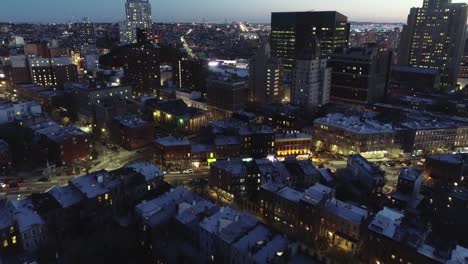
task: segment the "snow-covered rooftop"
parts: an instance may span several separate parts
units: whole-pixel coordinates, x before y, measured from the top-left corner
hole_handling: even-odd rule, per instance
[[[238,177],[242,177],[247,175],[247,168],[243,161],[239,159],[236,159],[232,160],[223,160],[212,163],[211,166],[220,170],[222,170],[228,172],[233,176]]]
[[[104,182],[109,175],[107,171],[101,171],[95,173],[82,176],[71,180],[70,183],[74,186],[84,195],[88,198],[95,198],[101,195],[108,193],[109,189],[105,186]]]
[[[196,198],[194,194],[190,192],[186,189],[182,187],[177,187],[169,192],[157,198],[147,202],[145,201],[137,205],[135,209],[137,215],[149,224],[151,225],[155,225],[169,219],[171,217],[175,216],[177,207],[178,204],[184,202],[193,202]]]
[[[179,139],[173,136],[166,136],[168,137],[163,137],[156,139],[156,143],[163,146],[186,146],[190,145],[190,141],[186,139]]]
[[[353,205],[333,198],[333,199],[329,200],[326,205],[325,208],[326,211],[339,217],[352,221],[356,223],[361,223],[366,219],[368,215],[368,211],[359,207]]]
[[[29,230],[35,226],[40,225],[44,225],[45,223],[41,216],[34,211],[34,207],[30,199],[20,200],[21,201],[11,200],[10,202],[14,209],[14,218],[18,226],[19,232],[24,232]]]
[[[69,185],[62,187],[54,187],[47,192],[49,194],[63,207],[61,208],[67,208],[72,206],[78,203],[82,200],[82,195],[77,190],[73,188]]]
[[[139,161],[141,162],[136,162],[131,164],[127,166],[126,167],[144,176],[146,181],[149,182],[161,177],[164,177],[164,173],[155,165],[147,161]]]
[[[277,196],[278,195],[287,200],[294,202],[299,202],[299,200],[303,197],[303,193],[289,187],[286,187],[277,192]]]
[[[398,228],[401,223],[404,216],[403,213],[386,207],[378,213],[369,225],[369,229],[375,232],[385,236],[389,238],[393,239]]]
[[[328,115],[325,117],[317,119],[313,122],[316,124],[336,127],[342,129],[355,133],[367,134],[382,133],[391,133],[395,131],[395,128],[390,124],[378,122],[372,115],[364,115],[360,116],[356,115],[346,115],[342,113],[334,113]]]
[[[334,193],[335,193],[334,189],[328,187],[319,183],[317,183],[306,190],[305,189],[304,195],[302,199],[305,202],[310,203],[315,205],[323,201],[323,199],[332,198],[334,197]]]
[[[191,223],[192,221],[196,220],[199,216],[207,213],[211,210],[215,208],[216,206],[210,202],[206,200],[201,200],[192,205],[184,210],[179,210],[179,212],[176,218],[180,223],[185,224]]]
[[[240,212],[228,207],[222,207],[218,212],[202,221],[200,224],[200,227],[210,233],[217,236],[221,239],[229,243],[233,243],[237,239],[248,232],[252,228],[258,223],[257,219],[252,215],[246,213]]]

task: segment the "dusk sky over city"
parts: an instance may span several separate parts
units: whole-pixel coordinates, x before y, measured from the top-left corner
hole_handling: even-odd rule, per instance
[[[0,0],[0,264],[395,264],[468,264],[468,0]]]
[[[409,8],[421,6],[421,0],[396,0],[392,1],[374,0],[331,0],[327,1],[311,0],[292,0],[288,1],[278,0],[257,0],[253,1],[243,0],[234,1],[230,0],[175,0],[151,0],[153,12],[152,17],[155,22],[174,22],[179,21],[183,22],[200,21],[204,18],[209,22],[221,22],[226,18],[230,20],[246,20],[254,22],[269,22],[271,11],[281,11],[336,10],[347,15],[350,20],[355,21],[388,22],[405,22]],[[74,17],[75,21],[84,17],[88,17],[93,21],[118,21],[124,19],[124,11],[121,7],[125,0],[83,0],[79,1],[61,0],[2,0],[2,11],[0,11],[0,21],[25,22],[60,22],[69,21]],[[462,0],[456,0],[452,2],[467,2]]]

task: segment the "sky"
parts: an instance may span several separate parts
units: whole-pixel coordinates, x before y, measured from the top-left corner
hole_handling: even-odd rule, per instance
[[[335,10],[347,16],[350,21],[375,22],[405,22],[411,7],[418,7],[422,5],[423,0],[150,0],[152,5],[152,17],[154,22],[200,22],[204,19],[208,22],[223,22],[225,18],[229,21],[269,22],[271,12],[278,11],[314,11]],[[124,4],[125,0],[0,0],[0,21],[5,22],[62,22],[77,21],[84,17],[89,17],[90,21],[101,22],[117,22],[123,20],[125,16]],[[453,2],[467,2],[468,0],[453,0]]]

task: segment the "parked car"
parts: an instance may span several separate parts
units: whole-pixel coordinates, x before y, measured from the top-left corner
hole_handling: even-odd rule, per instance
[[[11,188],[19,188],[21,185],[21,183],[16,181],[12,181],[14,182],[10,182],[8,187]]]
[[[40,177],[38,181],[41,182],[49,182],[50,180],[50,178],[48,177],[41,177],[41,179]]]
[[[186,174],[193,174],[194,172],[194,170],[192,169],[186,169],[188,170],[184,170],[183,173]]]

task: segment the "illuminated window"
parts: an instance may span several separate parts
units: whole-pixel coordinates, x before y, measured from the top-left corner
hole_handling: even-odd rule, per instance
[[[16,244],[17,243],[16,236],[13,236],[12,239],[12,244]]]
[[[151,185],[148,185],[147,188],[148,191],[152,190],[151,189]]]
[[[8,242],[9,241],[5,240],[3,242],[3,247],[6,247],[4,248],[8,247]]]
[[[105,200],[108,200],[109,199],[109,195],[107,194],[105,194]]]

